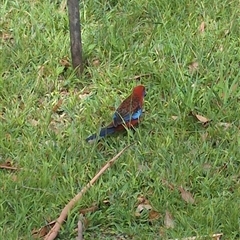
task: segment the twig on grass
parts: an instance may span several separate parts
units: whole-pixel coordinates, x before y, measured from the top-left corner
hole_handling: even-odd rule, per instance
[[[0,165],[0,169],[12,170],[16,171],[14,170],[21,170],[21,169],[16,167],[3,165]]]
[[[75,197],[68,202],[68,203],[63,209],[60,215],[56,221],[55,225],[53,227],[45,237],[44,240],[54,240],[56,237],[63,223],[67,217],[70,211],[74,206],[81,198],[83,195],[98,179],[108,168],[112,166],[115,161],[129,148],[132,144],[127,146],[123,149],[116,155],[103,166],[102,168],[92,179]]]
[[[83,240],[83,222],[82,224],[83,219],[83,215],[81,214],[80,213],[80,218],[78,222],[78,235],[76,239],[77,240]]]

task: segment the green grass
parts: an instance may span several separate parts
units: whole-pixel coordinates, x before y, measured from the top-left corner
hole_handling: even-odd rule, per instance
[[[128,144],[135,143],[101,178],[85,195],[70,215],[59,235],[59,239],[75,239],[79,210],[95,203],[101,205],[97,212],[86,214],[89,224],[85,232],[85,239],[117,239],[118,234],[126,234],[128,239],[159,239],[159,232],[163,230],[165,239],[205,235],[222,232],[225,239],[238,239],[240,230],[240,132],[239,81],[240,45],[239,34],[240,14],[239,1],[188,1],[144,0],[122,1],[82,1],[81,9],[83,48],[86,65],[83,77],[78,80],[70,68],[65,71],[59,61],[70,55],[68,21],[67,11],[60,11],[60,1],[3,1],[0,12],[1,17],[0,78],[0,164],[8,161],[23,169],[15,172],[0,169],[0,239],[31,239],[31,230],[41,227],[49,220],[55,219],[69,199],[79,192],[104,164]],[[138,83],[146,85],[145,115],[142,123],[135,133],[129,132],[102,140],[100,144],[90,145],[85,142],[85,138],[111,120],[112,111],[131,91]],[[139,195],[144,195],[162,216],[151,223],[148,219],[148,214],[136,217],[137,199]],[[184,202],[178,190],[181,185],[194,196],[195,204],[191,205]],[[204,127],[190,115],[191,110],[212,120],[208,127]],[[173,215],[175,228],[165,229],[164,216],[167,209]],[[64,102],[57,113],[51,112],[60,98]],[[197,62],[199,66],[196,71],[188,71],[192,62]],[[203,20],[207,25],[202,35],[198,29]],[[151,74],[137,81],[132,78],[142,74]],[[163,179],[174,185],[174,190],[163,184]],[[231,127],[225,128],[218,123],[230,123]],[[109,200],[109,205],[102,204],[105,199]],[[13,37],[5,39],[3,35]],[[172,116],[179,117],[173,121]]]

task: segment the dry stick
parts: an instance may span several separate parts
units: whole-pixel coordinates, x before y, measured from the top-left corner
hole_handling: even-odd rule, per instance
[[[83,222],[82,224],[83,219],[83,215],[81,213],[80,216],[81,219],[79,219],[78,224],[78,238],[77,236],[76,240],[83,240]]]
[[[123,154],[123,152],[127,150],[132,144],[128,146],[127,146],[123,149],[115,156],[109,161],[104,165],[104,166],[93,178],[74,198],[70,200],[68,204],[65,206],[60,215],[56,221],[55,225],[53,227],[45,237],[44,240],[54,240],[56,237],[63,223],[67,217],[69,212],[74,206],[81,198],[85,192],[89,189],[108,168],[112,166],[115,161]]]
[[[21,170],[21,168],[13,167],[12,166],[0,165],[1,170],[2,169],[11,170]]]

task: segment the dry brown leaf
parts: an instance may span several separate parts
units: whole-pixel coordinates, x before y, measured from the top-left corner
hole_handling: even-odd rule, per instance
[[[63,99],[59,99],[57,103],[54,105],[52,110],[53,112],[57,112],[58,110],[61,106],[63,102]]]
[[[135,216],[139,217],[143,211],[144,210],[151,210],[152,208],[153,207],[149,204],[139,204],[137,207],[136,211],[135,212]]]
[[[181,187],[178,188],[181,193],[181,196],[184,201],[188,203],[193,204],[195,200],[194,199],[191,193],[183,188]]]
[[[168,211],[167,210],[165,214],[164,223],[166,228],[174,228],[174,220],[172,214]]]
[[[79,94],[79,99],[81,99],[82,100],[87,98],[90,94],[84,93],[83,94]]]
[[[82,90],[80,94],[78,90],[76,93],[78,96],[80,100],[81,98],[81,100],[86,98],[90,96],[91,94],[92,96],[92,92],[91,89],[89,89],[85,88],[83,91]]]
[[[110,200],[106,199],[104,201],[103,199],[103,204],[110,206],[111,204]]]
[[[212,238],[215,240],[220,240],[223,235],[223,233],[218,233],[220,234],[213,234]]]
[[[93,66],[98,67],[100,64],[100,60],[98,59],[93,59],[92,64]]]
[[[93,205],[93,206],[88,208],[82,209],[80,209],[79,213],[85,215],[87,213],[92,212],[96,212],[94,211],[98,210],[98,206],[97,205]]]
[[[149,216],[149,220],[151,221],[158,220],[161,216],[162,215],[158,212],[152,209],[151,211],[150,209]]]
[[[195,115],[198,120],[202,123],[204,123],[204,124],[209,122],[211,120],[201,115],[195,114],[197,115]]]
[[[195,62],[190,63],[188,67],[189,68],[189,72],[192,73],[196,72],[199,68],[199,63],[197,61],[193,61]]]
[[[150,204],[148,199],[143,196],[140,196],[136,199],[138,200],[138,204],[137,208],[135,212],[135,216],[138,216],[138,218],[141,214],[143,210],[152,210],[152,206]]]
[[[32,234],[33,238],[41,238],[48,234],[48,233],[52,227],[53,227],[56,222],[55,220],[51,222],[44,226],[39,229],[36,229],[32,230]]]
[[[199,31],[201,34],[205,32],[206,25],[204,21],[200,24]]]
[[[69,58],[67,57],[63,57],[63,58],[59,60],[60,64],[66,68],[66,69],[70,67],[71,65],[69,61]]]

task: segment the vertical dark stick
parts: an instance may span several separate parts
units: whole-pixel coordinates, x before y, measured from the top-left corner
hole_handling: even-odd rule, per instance
[[[78,76],[80,76],[83,71],[83,66],[82,49],[81,30],[80,21],[79,4],[79,0],[67,0],[69,17],[70,35],[71,49],[72,63],[73,67],[77,72]]]

